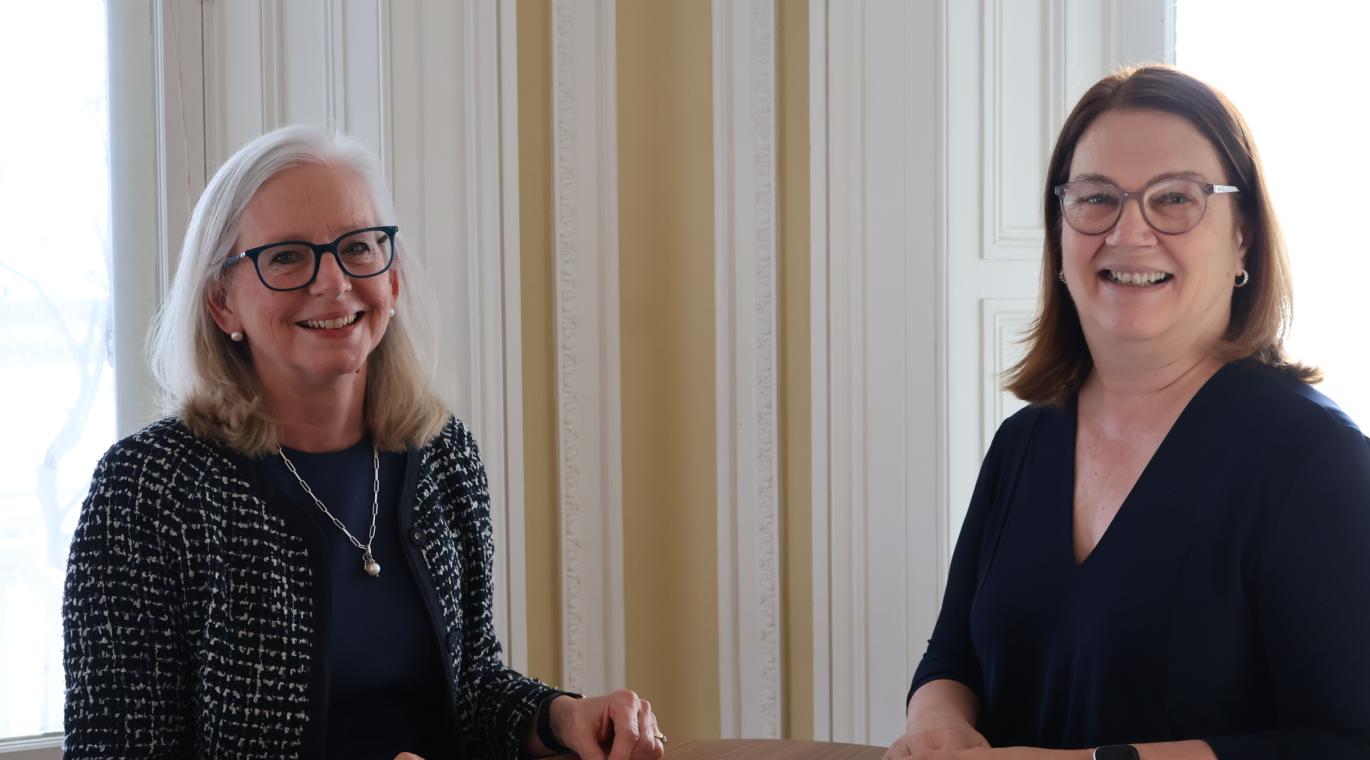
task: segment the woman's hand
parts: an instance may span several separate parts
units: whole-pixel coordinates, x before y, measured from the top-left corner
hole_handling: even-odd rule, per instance
[[[934,757],[956,757],[955,751],[971,749],[989,749],[989,743],[973,726],[962,720],[948,717],[940,720],[934,719],[929,721],[911,722],[905,734],[893,742],[881,760],[928,760]],[[929,754],[936,751],[940,754]]]
[[[579,699],[564,696],[554,699],[549,706],[551,727],[558,740],[584,760],[657,760],[664,754],[664,738],[660,733],[650,703],[629,690],[619,690],[604,696]]]

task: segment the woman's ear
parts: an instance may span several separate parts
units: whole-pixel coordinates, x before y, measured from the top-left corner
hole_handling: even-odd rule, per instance
[[[206,293],[205,298],[212,317],[217,325],[226,333],[238,332],[242,330],[241,321],[229,305],[227,299],[227,291],[222,283],[213,283]]]

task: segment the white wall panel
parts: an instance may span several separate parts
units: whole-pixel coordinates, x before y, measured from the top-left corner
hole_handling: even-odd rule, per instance
[[[827,236],[814,241],[812,273],[825,281],[825,303],[815,305],[814,326],[826,344],[814,372],[826,377],[826,390],[816,397],[813,418],[827,424],[823,449],[815,439],[815,536],[827,536],[825,599],[815,600],[815,640],[826,639],[827,647],[815,652],[828,676],[825,714],[815,714],[815,734],[835,741],[886,744],[900,733],[910,657],[928,637],[936,610],[939,570],[937,350],[940,254],[937,191],[941,173],[938,125],[939,9],[933,4],[869,0],[831,5],[818,18],[826,21],[826,89],[813,105],[826,121],[826,142],[815,142],[814,166],[825,166],[826,183],[814,183],[815,212],[826,217]]]
[[[1025,334],[1035,314],[1036,300],[1031,298],[999,299],[990,298],[981,300],[980,337],[982,373],[980,377],[981,419],[980,449],[986,451],[1000,422],[1024,406],[1022,401],[1003,388],[1004,373],[1022,358],[1025,352]]]
[[[386,100],[392,68],[385,55],[387,48],[393,45],[388,18],[389,4],[379,5],[373,0],[335,0],[337,8],[332,26],[332,66],[338,73],[332,80],[334,106],[331,111],[341,129],[373,147],[382,158],[382,164],[388,166],[385,141],[386,125],[390,118],[390,105]]]
[[[985,80],[979,88],[983,98],[985,139],[983,145],[985,238],[991,243],[981,253],[991,259],[1038,258],[1043,238],[1039,198],[1022,190],[1040,183],[1046,165],[1050,144],[1059,123],[1064,48],[1060,43],[1064,0],[984,0],[982,4],[982,69]]]

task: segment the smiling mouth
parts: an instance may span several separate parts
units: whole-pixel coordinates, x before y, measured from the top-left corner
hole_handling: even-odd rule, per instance
[[[363,312],[359,311],[352,314],[328,320],[308,320],[297,322],[298,325],[311,329],[331,330],[345,327],[354,323],[359,319]]]
[[[1121,272],[1105,269],[1100,271],[1099,276],[1106,281],[1115,284],[1139,287],[1150,287],[1165,283],[1173,279],[1173,275],[1169,273],[1160,271],[1144,272]]]

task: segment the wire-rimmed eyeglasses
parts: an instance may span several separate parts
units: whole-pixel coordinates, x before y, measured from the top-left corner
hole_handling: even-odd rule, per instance
[[[364,228],[345,233],[328,244],[317,244],[307,241],[284,241],[251,248],[229,257],[224,263],[221,271],[225,271],[245,258],[251,260],[262,284],[269,289],[277,291],[289,291],[307,287],[316,279],[324,254],[333,254],[342,272],[353,278],[367,278],[379,275],[388,270],[394,261],[394,240],[399,228],[393,225]]]
[[[1188,177],[1166,177],[1155,180],[1140,191],[1128,192],[1107,181],[1096,179],[1083,179],[1056,186],[1053,193],[1060,199],[1063,220],[1073,229],[1083,234],[1096,235],[1108,232],[1119,222],[1126,202],[1131,198],[1136,198],[1144,220],[1156,231],[1168,235],[1183,234],[1197,226],[1206,210],[1211,195],[1241,192],[1236,186],[1215,184]]]

